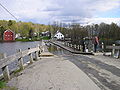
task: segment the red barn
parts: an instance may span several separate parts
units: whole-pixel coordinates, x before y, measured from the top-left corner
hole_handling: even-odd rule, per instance
[[[14,41],[15,39],[15,33],[11,30],[8,30],[4,31],[4,35],[3,38],[4,36],[4,41]]]

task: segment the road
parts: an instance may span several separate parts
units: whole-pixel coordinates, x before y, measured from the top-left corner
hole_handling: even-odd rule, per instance
[[[120,90],[120,59],[115,59],[110,57],[106,57],[101,55],[96,56],[88,55],[73,54],[68,52],[68,51],[58,48],[59,50],[52,53],[56,54],[62,58],[69,60],[77,66],[89,76],[101,89],[102,90]]]
[[[64,60],[64,59],[54,55],[55,56],[49,57],[40,57],[42,58],[27,67],[22,71],[17,74],[17,77],[12,78],[8,83],[7,85],[10,87],[16,87],[17,89],[18,90],[101,90],[86,74],[75,65],[71,62],[68,60]],[[7,90],[9,89],[4,89]]]

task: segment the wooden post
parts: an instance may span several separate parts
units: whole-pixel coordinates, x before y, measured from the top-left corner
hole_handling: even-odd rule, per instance
[[[44,52],[44,48],[45,44],[42,39],[42,52]]]
[[[40,49],[42,53],[43,51],[43,46],[40,46]]]
[[[68,42],[68,46],[69,48],[69,44]]]
[[[65,45],[67,46],[67,41]]]
[[[80,47],[80,51],[82,51],[82,46],[80,44],[79,49]]]
[[[102,41],[102,52],[104,52],[104,43]]]
[[[29,54],[30,60],[31,65],[33,62],[33,58],[32,53]],[[27,49],[30,50],[30,48]]]
[[[10,80],[10,75],[8,66],[6,66],[2,68],[3,75],[5,80],[7,81]],[[4,53],[3,58],[6,58],[6,54],[5,55]]]
[[[44,46],[42,46],[42,52],[46,51],[44,50]]]
[[[118,49],[116,56],[117,60],[119,57],[119,51]]]
[[[23,70],[24,68],[23,57],[21,56],[18,60],[20,69]],[[20,51],[22,55],[21,49],[19,49],[19,53]]]
[[[35,60],[38,60],[38,51],[36,51],[35,54]]]
[[[78,46],[78,51],[79,49],[79,44]]]
[[[39,44],[38,48],[39,46],[38,56],[40,56],[41,52],[41,48]]]
[[[66,42],[64,42],[64,43],[66,47]]]
[[[42,43],[41,50],[43,53],[45,51],[44,46],[45,45],[43,41]],[[39,44],[39,46],[40,46],[40,45]]]
[[[35,51],[35,60],[38,60],[39,55],[38,57],[38,51]],[[37,46],[37,48],[38,48],[38,47]]]
[[[74,50],[76,48],[75,44],[74,46]]]
[[[72,47],[72,44],[70,44],[70,47]]]
[[[85,43],[85,52],[87,52],[87,47]]]
[[[115,54],[115,50],[113,47],[112,52],[112,53],[113,58]],[[115,44],[113,44],[113,46],[114,48]]]
[[[2,68],[3,74],[5,81],[9,81],[10,79],[10,75],[8,66],[6,66]]]

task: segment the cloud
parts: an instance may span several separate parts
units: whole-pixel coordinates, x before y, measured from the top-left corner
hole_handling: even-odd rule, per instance
[[[102,19],[100,20],[105,20],[107,19],[103,19],[97,14],[99,13],[103,13],[108,12],[113,10],[118,9],[120,8],[120,0],[4,0],[0,1],[5,7],[9,9],[9,11],[13,13],[19,20],[26,21],[31,21],[39,23],[44,23],[46,24],[53,21],[57,20],[63,22],[70,22],[74,20],[75,22],[82,23],[86,23],[92,19],[97,18],[95,17]],[[11,16],[4,10],[0,7],[0,13],[1,11],[0,18],[1,19],[15,19]],[[86,21],[86,19],[87,18],[90,20]],[[114,16],[113,18],[115,18]]]
[[[88,10],[99,11],[107,11],[112,9],[117,8],[120,6],[120,2],[119,4],[120,0],[95,0],[97,1],[93,1],[92,4],[89,4],[88,8],[89,6]]]
[[[120,23],[120,18],[90,18],[92,19],[89,18],[84,19],[90,23],[87,24],[100,24],[102,22],[109,24],[111,24],[113,22],[119,24],[120,24],[119,21]]]

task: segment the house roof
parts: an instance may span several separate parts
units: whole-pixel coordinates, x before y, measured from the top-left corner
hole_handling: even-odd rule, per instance
[[[55,35],[59,33],[63,35],[59,30],[55,33]]]
[[[4,34],[6,32],[10,32],[15,33],[11,30],[9,29],[5,31],[4,30]]]

